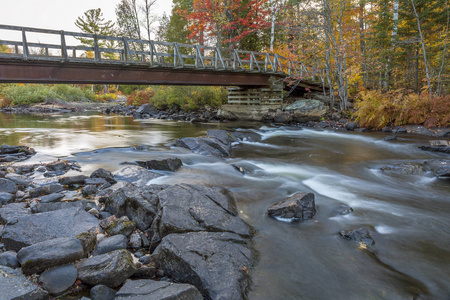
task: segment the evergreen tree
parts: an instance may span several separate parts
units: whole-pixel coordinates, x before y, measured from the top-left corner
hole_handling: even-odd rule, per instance
[[[114,32],[113,28],[115,24],[111,20],[105,21],[103,14],[100,8],[96,9],[87,10],[82,17],[78,17],[75,24],[82,32],[90,34],[102,35],[107,36],[113,36]],[[93,47],[95,42],[92,39],[82,38],[81,37],[77,39],[79,39],[82,44],[87,45]],[[105,42],[99,40],[99,47],[108,46]]]

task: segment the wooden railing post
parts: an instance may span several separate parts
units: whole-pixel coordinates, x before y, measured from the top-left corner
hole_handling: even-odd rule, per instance
[[[62,58],[66,61],[68,60],[67,48],[66,44],[64,31],[61,31],[61,54]]]
[[[29,51],[27,42],[26,33],[24,29],[22,29],[22,38],[23,52],[23,56],[24,60],[27,60],[29,55]]]
[[[126,62],[128,61],[128,57],[129,57],[131,62],[133,62],[133,55],[132,57],[128,42],[127,38],[124,37],[123,39],[124,49],[124,61]]]
[[[99,48],[98,39],[97,35],[94,35],[94,59],[96,62],[100,62],[101,60],[101,54]]]

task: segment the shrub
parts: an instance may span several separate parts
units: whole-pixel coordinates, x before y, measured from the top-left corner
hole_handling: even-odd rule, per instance
[[[139,90],[134,92],[128,97],[127,101],[127,105],[139,105],[146,104],[150,102],[150,98],[153,97],[154,93],[153,88],[149,87],[143,90]]]
[[[114,100],[117,100],[117,95],[113,93],[111,93],[107,94],[95,95],[95,101],[102,102],[110,102]]]
[[[163,86],[156,89],[154,97],[150,101],[151,104],[160,109],[168,108],[190,110],[197,110],[207,105],[214,107],[217,107],[225,103],[227,94],[225,89],[221,87],[205,87],[183,86]]]
[[[359,94],[359,98],[355,106],[357,110],[354,114],[360,122],[362,126],[379,129],[387,125],[401,125],[414,124],[423,125],[427,127],[434,127],[439,126],[446,127],[450,125],[450,95],[431,98],[427,93],[418,94],[412,93],[402,90],[391,91],[383,94],[381,91],[364,91]]]

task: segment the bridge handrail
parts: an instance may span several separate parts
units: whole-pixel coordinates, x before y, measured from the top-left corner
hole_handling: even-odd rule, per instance
[[[207,69],[222,71],[265,73],[305,78],[316,75],[309,73],[304,65],[300,64],[298,72],[296,65],[292,60],[276,54],[214,47],[203,45],[198,45],[120,37],[108,36],[84,33],[7,25],[0,24],[0,30],[9,30],[22,32],[22,41],[0,40],[0,45],[12,46],[15,53],[0,53],[0,59],[10,58],[12,59],[56,61],[69,63],[86,62],[109,64],[144,65],[151,67],[161,67]],[[50,44],[27,42],[27,33],[39,33],[57,35],[60,40],[60,44]],[[94,46],[73,46],[66,43],[67,37],[90,39]],[[118,44],[113,48],[104,46],[103,40]],[[31,47],[42,49],[39,54],[29,52]],[[49,50],[59,50],[61,55],[52,55]],[[84,56],[77,57],[77,51],[83,51]],[[92,58],[88,56],[87,52],[93,52]],[[18,52],[20,46],[22,53]]]

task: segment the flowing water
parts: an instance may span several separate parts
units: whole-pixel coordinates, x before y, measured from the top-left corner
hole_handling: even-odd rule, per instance
[[[59,158],[76,160],[87,175],[100,166],[112,171],[121,169],[121,162],[179,157],[185,166],[177,172],[151,181],[156,184],[192,183],[226,187],[232,191],[237,201],[241,217],[257,229],[254,245],[259,254],[259,261],[253,270],[253,284],[249,299],[412,299],[418,295],[423,299],[450,299],[450,181],[429,176],[389,176],[378,169],[383,165],[402,162],[421,162],[428,159],[449,158],[446,154],[423,152],[416,146],[427,143],[430,138],[403,134],[394,142],[382,141],[383,133],[356,133],[321,131],[291,127],[274,127],[256,123],[194,124],[156,120],[140,123],[126,117],[92,115],[48,116],[24,116],[0,114],[0,143],[32,146],[39,154],[22,163],[48,162]],[[251,130],[262,135],[261,142],[243,142],[236,145],[233,157],[225,160],[197,155],[170,145],[176,138],[201,136],[213,128],[226,129]],[[269,218],[264,214],[270,205],[286,198],[298,191],[315,193],[317,213],[313,220],[300,223],[286,223]],[[368,227],[376,243],[369,249],[339,237],[339,231],[361,226]],[[344,216],[336,212],[342,203],[351,206],[355,212]],[[254,170],[245,176],[235,170],[232,164],[244,165]]]

